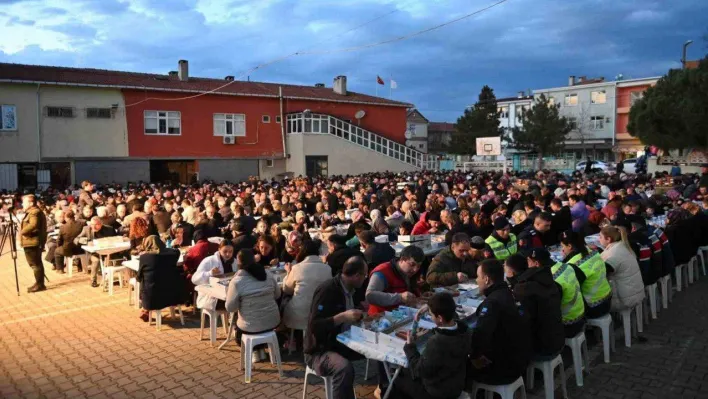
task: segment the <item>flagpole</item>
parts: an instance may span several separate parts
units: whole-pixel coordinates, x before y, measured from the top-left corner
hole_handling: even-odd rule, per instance
[[[392,75],[390,75],[389,84],[389,99],[392,99],[392,83],[391,85],[392,79]]]
[[[375,88],[375,94],[376,92],[375,96],[378,97],[378,84],[379,86],[378,79],[378,75],[377,78],[375,82],[376,87]]]

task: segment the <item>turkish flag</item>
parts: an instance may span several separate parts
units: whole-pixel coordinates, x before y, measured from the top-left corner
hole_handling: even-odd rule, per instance
[[[383,85],[385,84],[383,79],[379,76],[377,74],[377,82],[379,85]]]

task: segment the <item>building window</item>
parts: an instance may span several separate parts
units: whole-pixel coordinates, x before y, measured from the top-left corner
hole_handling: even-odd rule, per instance
[[[630,106],[634,105],[636,101],[637,101],[643,98],[644,96],[644,92],[642,91],[632,91],[634,92],[630,92]]]
[[[515,110],[516,118],[518,121],[522,121],[523,115],[526,111],[528,107],[525,105],[518,105],[518,103],[515,107]]]
[[[567,106],[577,106],[578,102],[578,96],[577,92],[572,94],[566,94],[565,97],[564,104]]]
[[[176,111],[144,111],[144,130],[145,134],[164,135],[181,135],[181,113]]]
[[[214,114],[214,136],[235,136],[244,137],[246,136],[245,119],[245,114]]]
[[[74,117],[74,111],[72,107],[51,107],[47,106],[46,109],[46,115],[49,117],[70,118]]]
[[[12,105],[0,105],[0,131],[12,131],[17,130],[16,110],[16,106]]]
[[[600,130],[604,129],[604,116],[592,116],[590,119],[590,126],[592,130]]]
[[[263,115],[262,118],[262,122],[265,123],[270,123],[271,120],[269,115]]]
[[[112,118],[112,113],[110,108],[87,108],[86,111],[86,117],[89,118],[95,118],[108,119]]]
[[[278,114],[275,118],[276,123],[280,124],[281,122],[281,116],[279,115]]]
[[[548,103],[549,107],[555,106],[555,98],[553,97],[548,97]]]
[[[594,104],[605,104],[607,99],[606,92],[605,90],[601,90],[599,91],[595,91],[591,92],[591,103]]]
[[[504,118],[505,119],[509,117],[509,107],[507,106],[501,106],[498,109],[499,114],[500,112],[500,118]]]
[[[268,159],[267,161],[266,159],[266,164],[265,166],[270,168],[274,166],[274,160],[270,159]]]
[[[578,127],[577,122],[577,118],[575,117],[569,117],[568,120],[571,130],[577,130]]]

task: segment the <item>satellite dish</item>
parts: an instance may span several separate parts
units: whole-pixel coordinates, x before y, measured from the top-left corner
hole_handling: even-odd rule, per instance
[[[406,139],[410,139],[411,137],[411,132],[407,130],[404,135],[404,136]]]
[[[360,110],[356,112],[355,117],[357,119],[362,119],[366,114],[367,113],[363,110]]]

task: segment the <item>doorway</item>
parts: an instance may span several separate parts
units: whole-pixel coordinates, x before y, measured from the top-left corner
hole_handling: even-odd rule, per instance
[[[196,165],[195,161],[183,160],[170,161],[164,160],[155,160],[150,162],[150,181],[154,183],[190,184],[196,181]]]
[[[306,175],[309,177],[328,177],[328,156],[305,156],[306,168]]]

